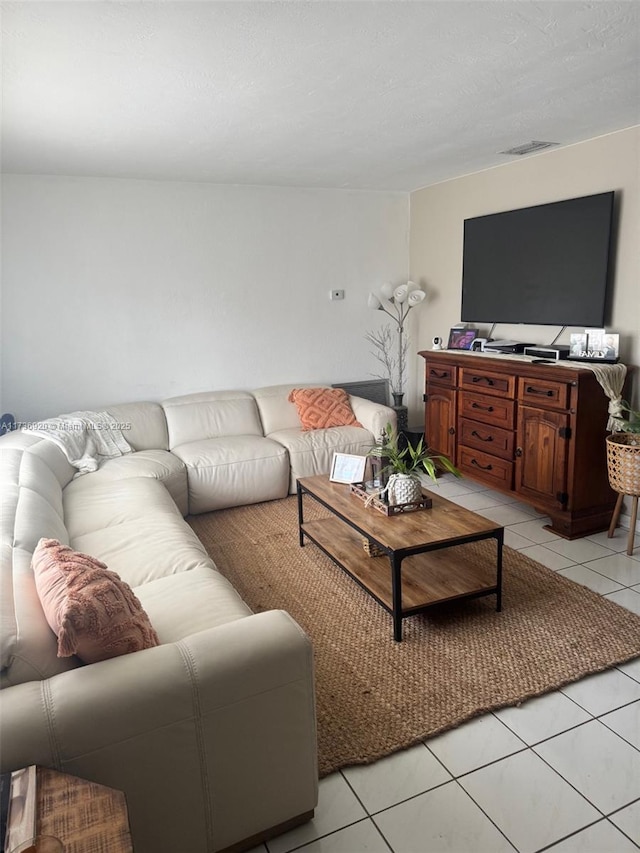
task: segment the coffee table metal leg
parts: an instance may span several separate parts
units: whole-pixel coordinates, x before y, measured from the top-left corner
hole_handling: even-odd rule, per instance
[[[401,572],[401,560],[394,554],[390,557],[392,576],[392,589],[393,619],[394,640],[398,642],[402,642],[402,595]]]
[[[502,608],[502,573],[504,532],[504,528],[496,532],[497,550],[497,584],[496,605],[496,609],[499,613]]]
[[[297,482],[297,497],[298,519],[299,543],[300,547],[304,546],[303,532],[302,528],[303,522],[303,507],[302,490],[299,482]]]

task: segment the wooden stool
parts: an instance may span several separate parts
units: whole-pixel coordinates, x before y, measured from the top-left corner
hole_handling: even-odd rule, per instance
[[[627,551],[627,555],[631,556],[633,552],[634,546],[635,524],[636,525],[638,510],[638,495],[632,495],[632,509]],[[614,534],[618,521],[625,493],[619,493],[608,533],[608,538],[612,538]]]

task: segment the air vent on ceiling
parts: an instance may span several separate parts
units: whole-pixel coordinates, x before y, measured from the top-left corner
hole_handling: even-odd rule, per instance
[[[501,152],[501,154],[508,155],[520,156],[543,150],[547,148],[559,145],[560,143],[555,142],[537,141],[531,141],[531,142],[523,144]]]

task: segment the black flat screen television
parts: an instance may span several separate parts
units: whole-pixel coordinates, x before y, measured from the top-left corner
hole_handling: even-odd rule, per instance
[[[461,321],[468,322],[603,327],[605,323],[614,191],[467,219],[464,223],[462,298]]]

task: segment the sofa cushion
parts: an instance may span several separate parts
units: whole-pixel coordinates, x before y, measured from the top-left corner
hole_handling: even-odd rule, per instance
[[[243,391],[221,391],[192,394],[168,399],[162,403],[166,416],[169,433],[170,449],[193,442],[225,436],[236,436],[243,435],[264,436],[255,400],[251,394]]]
[[[184,519],[176,512],[174,516],[149,513],[147,518],[136,518],[80,535],[72,539],[70,543],[73,548],[94,555],[105,563],[133,588],[161,577],[187,572],[204,565],[211,567],[213,565],[202,544]]]
[[[289,393],[300,385],[289,384],[263,387],[253,391],[259,411],[265,437],[269,437],[282,430],[301,428],[296,405],[288,400]],[[396,424],[396,414],[393,409],[360,397],[350,395],[349,400],[357,421],[377,439],[389,422],[395,430]],[[314,385],[304,385],[309,388]]]
[[[289,492],[295,494],[297,478],[330,473],[334,452],[361,455],[365,455],[374,443],[371,433],[362,427],[346,426],[320,430],[303,431],[299,428],[280,430],[268,435],[287,449],[290,466],[290,477]]]
[[[32,562],[37,591],[48,623],[58,638],[58,657],[76,655],[87,664],[159,645],[158,637],[139,601],[130,587],[100,561],[88,555],[75,551],[53,539],[41,539],[34,552]]]
[[[97,472],[86,475],[74,482],[72,492],[79,492],[92,489],[97,485],[107,481],[143,477],[158,479],[166,488],[183,516],[188,514],[187,470],[183,462],[172,453],[164,450],[144,450],[104,461]]]
[[[302,389],[293,389],[290,393],[288,399],[296,405],[301,425],[303,431],[345,426],[362,426],[356,419],[350,404],[348,394],[344,389],[334,388],[306,388]]]
[[[33,549],[27,550],[13,547],[8,543],[3,543],[2,551],[1,628],[2,671],[0,677],[0,684],[2,688],[30,681],[45,679],[81,665],[77,658],[57,658],[57,639],[47,623],[37,591],[31,562]]]
[[[57,539],[63,542],[68,542],[68,531],[62,518],[55,507],[40,492],[20,486],[15,511],[15,523],[13,539],[14,546],[33,552],[40,538],[44,537]]]
[[[189,509],[190,513],[200,513],[228,507],[248,504],[285,497],[288,491],[289,463],[286,451],[282,445],[261,436],[242,435],[197,441],[176,447],[172,450],[186,464],[188,471]]]
[[[292,384],[267,386],[257,389],[252,392],[257,404],[265,437],[279,430],[294,428],[300,429],[300,422],[296,405],[288,400],[290,392],[300,386]],[[305,387],[315,387],[310,384]]]
[[[63,521],[62,487],[58,479],[44,459],[27,451],[22,456],[18,477],[18,485],[41,495],[51,506]]]
[[[108,406],[107,411],[120,425],[126,440],[135,451],[156,450],[169,450],[167,423],[163,408],[160,404],[149,402],[134,402]]]
[[[42,459],[58,479],[60,485],[63,489],[78,472],[69,462],[62,450],[53,442],[28,431],[17,430],[1,436],[1,456],[3,460],[9,450],[18,450],[20,454],[28,454]]]
[[[211,565],[201,565],[186,573],[160,578],[133,589],[156,630],[161,643],[176,642],[192,634],[251,615],[251,610],[242,600],[229,581]]]
[[[81,535],[134,520],[143,520],[160,515],[180,518],[181,514],[165,487],[156,479],[148,477],[132,478],[114,481],[89,474],[71,482],[63,492],[63,503],[67,527],[71,541]]]
[[[0,679],[2,687],[51,676],[79,665],[76,659],[58,659],[56,653],[56,639],[46,622],[38,596],[31,566],[31,555],[42,536],[68,543],[68,533],[63,518],[62,486],[71,480],[75,472],[59,449],[51,442],[29,433],[16,431],[0,437],[0,488],[2,492],[1,533],[2,576],[0,583],[0,643],[2,668]]]
[[[11,434],[2,437],[0,445],[0,487],[3,493],[2,508],[2,536],[8,536],[12,546],[32,551],[42,536],[68,541],[68,536],[63,517],[62,484],[66,482],[64,467],[59,471],[56,464],[60,459],[59,451],[49,442],[24,433],[17,433],[14,438]],[[53,450],[53,454],[43,456],[35,451],[45,446]],[[53,469],[48,463],[48,459],[55,460]]]

